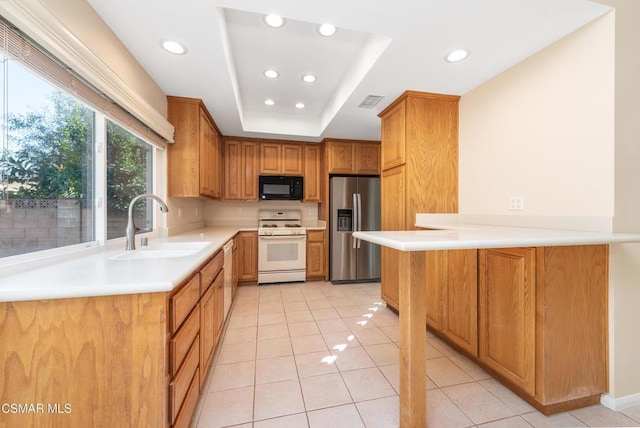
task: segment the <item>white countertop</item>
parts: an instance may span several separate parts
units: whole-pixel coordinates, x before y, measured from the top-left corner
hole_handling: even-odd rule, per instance
[[[185,279],[239,231],[244,228],[206,228],[168,238],[153,238],[149,240],[149,247],[160,243],[175,242],[207,242],[205,246],[196,253],[185,257],[129,260],[113,259],[114,256],[124,253],[124,243],[121,248],[113,249],[103,247],[86,250],[80,253],[74,253],[65,260],[38,268],[4,274],[0,279],[0,302],[65,298],[160,292],[170,291]]]
[[[460,249],[555,246],[608,244],[621,243],[640,242],[640,235],[616,233],[579,231],[517,227],[505,227],[471,224],[449,223],[438,224],[437,222],[432,222],[427,226],[437,230],[387,231],[353,232],[354,237],[388,247],[403,251],[447,250]]]

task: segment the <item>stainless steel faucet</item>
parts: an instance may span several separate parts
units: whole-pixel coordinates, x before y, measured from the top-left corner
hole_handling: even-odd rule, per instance
[[[169,210],[166,204],[160,198],[153,194],[142,194],[133,198],[129,205],[128,214],[128,221],[126,229],[126,246],[125,250],[135,250],[135,237],[136,229],[133,214],[133,210],[135,203],[141,199],[146,198],[154,199],[160,204],[160,208],[161,212],[168,212]]]

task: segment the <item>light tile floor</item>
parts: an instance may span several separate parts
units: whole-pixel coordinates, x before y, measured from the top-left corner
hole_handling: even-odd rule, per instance
[[[195,428],[234,427],[294,427],[369,428],[398,427],[398,389],[398,317],[380,300],[380,284],[333,285],[323,282],[308,282],[301,284],[239,287],[223,340],[204,388],[207,392],[200,401],[192,422]],[[427,366],[428,424],[430,428],[481,427],[581,427],[640,426],[640,405],[617,413],[599,405],[546,417],[499,383],[477,366],[428,332]]]

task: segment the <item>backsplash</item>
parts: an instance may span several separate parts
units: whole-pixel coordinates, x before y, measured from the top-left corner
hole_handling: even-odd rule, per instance
[[[205,202],[199,199],[187,198],[168,198],[167,203],[169,210],[166,221],[167,226],[166,235],[170,236],[187,232],[205,227],[205,221],[204,208]]]
[[[258,211],[262,209],[271,209],[275,210],[284,209],[298,209],[302,210],[303,225],[308,226],[316,226],[318,219],[318,204],[314,202],[310,202],[304,203],[296,201],[266,201],[254,202],[206,201],[204,205],[205,226],[226,226],[257,227]]]

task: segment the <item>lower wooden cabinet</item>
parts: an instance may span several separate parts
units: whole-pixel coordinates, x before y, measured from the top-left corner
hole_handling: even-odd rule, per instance
[[[324,230],[307,230],[306,255],[306,279],[324,279],[325,275],[325,265],[326,261],[325,252],[325,247]]]
[[[224,286],[223,251],[218,251],[200,270],[169,296],[170,317],[169,322],[170,335],[169,340],[168,369],[169,375],[168,402],[169,424],[175,427],[188,427],[209,367],[215,352],[224,323]]]
[[[599,403],[601,394],[608,390],[607,343],[608,245],[495,249],[479,250],[479,361],[507,385],[545,414],[550,414]]]
[[[439,251],[425,252],[427,267],[426,290],[427,326],[443,339],[464,353],[543,413],[550,414],[598,403],[601,395],[608,390],[607,347],[608,247],[604,245]],[[390,307],[397,309],[397,279],[381,288],[382,296]],[[389,273],[397,275],[397,264],[388,262],[395,259],[394,251],[383,247],[382,262]]]
[[[258,276],[258,238],[257,231],[248,231],[244,232],[239,232],[237,236],[236,242],[238,245],[238,256],[239,260],[238,265],[238,278],[239,282],[257,282]]]
[[[232,269],[233,269],[232,276],[232,299],[235,297],[237,290],[239,275],[239,256],[240,252],[238,250],[238,241],[237,236],[234,239],[234,243],[232,255],[232,262],[233,260]]]
[[[426,295],[427,325],[473,356],[478,355],[477,312],[478,287],[477,280],[477,250],[452,250],[448,251],[430,251],[425,253],[427,261]]]
[[[531,395],[535,394],[535,361],[536,305],[535,248],[510,248],[481,250],[480,255],[480,350],[479,357],[482,362],[498,372],[512,383]]]

